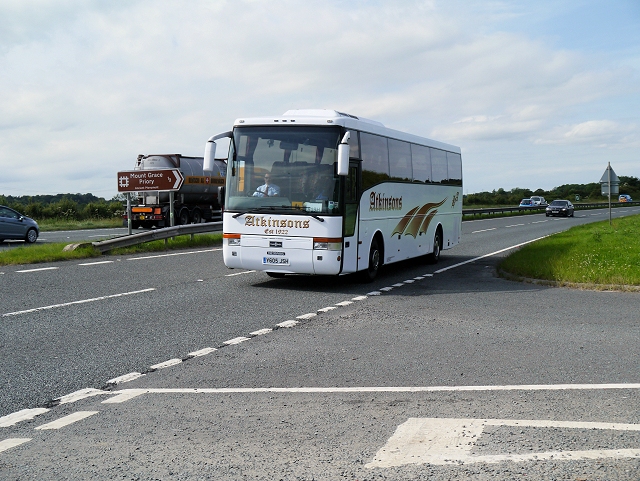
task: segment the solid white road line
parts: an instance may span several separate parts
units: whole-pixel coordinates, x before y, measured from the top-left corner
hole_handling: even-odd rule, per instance
[[[40,430],[48,430],[59,429],[99,413],[99,411],[79,411],[66,416],[65,416],[55,421],[39,426],[33,429]]]
[[[566,384],[544,385],[495,385],[473,386],[422,386],[380,387],[320,387],[266,388],[166,388],[128,389],[112,392],[114,397],[106,400],[101,403],[119,403],[144,394],[172,394],[176,393],[191,394],[197,393],[201,394],[258,393],[369,393],[373,392],[388,393],[451,392],[521,391],[552,391],[575,390],[611,390],[640,389],[640,383],[619,384]]]
[[[2,317],[6,317],[46,310],[74,305],[81,304],[114,298],[132,295],[149,292],[155,290],[155,287],[146,289],[117,294],[82,300],[59,304],[35,308],[21,311],[17,311],[9,313],[2,314]]]
[[[218,251],[222,250],[222,248],[218,248],[214,249],[209,249],[197,251],[181,252],[172,253],[166,254],[162,254],[150,256],[146,256],[130,258],[127,259],[128,261],[143,260],[159,258],[165,257],[169,257],[187,255],[194,254],[211,252]]]
[[[459,263],[438,270],[434,272],[438,274],[457,267],[488,257],[510,250],[545,238],[548,236],[544,236],[528,241],[512,246],[487,254],[478,257]]]

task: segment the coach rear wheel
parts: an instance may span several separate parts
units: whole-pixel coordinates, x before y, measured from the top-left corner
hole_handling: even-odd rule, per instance
[[[442,242],[442,234],[440,229],[437,229],[434,238],[433,249],[432,253],[427,256],[428,262],[433,264],[437,263],[440,257]]]

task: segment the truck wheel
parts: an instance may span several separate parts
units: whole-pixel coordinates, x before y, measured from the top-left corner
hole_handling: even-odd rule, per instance
[[[200,210],[199,209],[195,209],[193,212],[192,217],[192,221],[194,224],[198,224],[202,222],[202,214]]]
[[[181,210],[178,217],[178,221],[179,225],[185,225],[189,223],[189,213],[187,208]]]

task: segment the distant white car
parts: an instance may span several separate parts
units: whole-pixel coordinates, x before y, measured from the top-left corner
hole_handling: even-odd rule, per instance
[[[544,198],[545,197],[537,196],[533,196],[529,199],[531,199],[532,205],[534,207],[547,206],[548,204]]]

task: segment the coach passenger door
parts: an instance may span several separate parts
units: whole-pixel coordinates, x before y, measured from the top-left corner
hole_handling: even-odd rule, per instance
[[[355,272],[357,268],[358,246],[358,209],[361,186],[360,175],[360,161],[350,160],[348,175],[345,180],[344,211],[344,220],[343,231],[344,243],[342,273]]]

